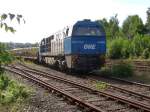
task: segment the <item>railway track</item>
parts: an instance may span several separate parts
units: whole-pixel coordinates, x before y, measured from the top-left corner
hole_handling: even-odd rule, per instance
[[[150,61],[142,61],[134,60],[133,62],[132,60],[133,69],[136,71],[140,71],[143,72],[141,71],[146,72],[150,72]],[[113,64],[117,64],[117,63],[121,61],[119,60],[115,61],[107,60],[106,62],[106,66],[110,67],[111,68]]]
[[[141,71],[146,72],[150,72],[150,66],[144,65],[139,65],[141,64],[137,65],[133,65],[133,69],[136,71],[140,71],[143,72]],[[107,63],[106,65],[111,68],[113,64]]]
[[[86,75],[86,78],[91,80],[94,81],[98,81],[104,79],[104,81],[103,82],[107,84],[107,86],[111,87],[111,88],[119,90],[125,92],[127,92],[136,96],[136,95],[139,96],[140,96],[146,99],[150,99],[150,85],[136,82],[130,81],[123,79],[112,77],[102,77],[95,75],[91,74],[93,75]],[[30,72],[37,71],[37,72],[40,70],[30,68],[30,67],[23,65],[25,64],[19,64],[22,66],[31,70],[28,71],[32,70],[34,70]],[[115,82],[120,83],[121,81],[121,84],[117,85],[119,84],[115,84],[111,83],[113,84],[109,83],[112,81],[117,81]],[[40,71],[41,72],[44,74],[46,74],[49,78],[49,75],[53,75],[46,72]],[[149,95],[145,95],[140,92],[144,92],[147,91],[149,92]],[[137,88],[137,90],[140,90],[138,91],[132,91],[131,92],[132,88],[136,88],[134,90]],[[65,78],[61,77],[61,73],[60,75],[55,75],[56,77],[63,78],[63,79]],[[124,85],[125,83],[125,87],[123,87]],[[142,88],[144,89],[139,89]],[[74,80],[73,78],[72,80]],[[109,81],[106,81],[107,80]]]
[[[65,79],[61,77],[55,76],[51,74],[48,74],[44,72],[41,72],[41,71],[29,68],[23,69],[24,68],[19,69],[18,67],[13,68],[16,70],[16,69],[24,73],[24,74],[28,74],[28,78],[30,76],[32,76],[32,78],[38,80],[36,79],[40,78],[45,81],[43,82],[47,83],[51,82],[52,85],[56,87],[54,88],[60,89],[66,93],[69,93],[70,96],[74,95],[74,98],[78,96],[81,96],[78,98],[78,103],[83,105],[82,104],[86,102],[84,105],[87,108],[96,111],[110,111],[114,112],[119,111],[132,111],[130,112],[139,111],[150,111],[150,106],[149,104],[139,100],[132,99],[116,94],[112,94],[109,92],[99,91],[95,89],[90,88],[80,83],[75,82]],[[145,95],[140,95],[133,92],[124,90],[124,89],[113,86],[112,87],[118,90],[122,90],[120,91],[123,92],[131,94],[135,97],[136,96],[142,99],[149,101],[149,97],[143,96]],[[98,110],[94,110],[95,107]],[[88,107],[89,105],[92,107]],[[13,72],[12,69],[11,72]],[[46,81],[47,81],[49,82],[44,82]],[[75,102],[77,102],[76,99]],[[81,101],[82,101],[82,103],[80,102]],[[129,105],[131,106],[126,106]],[[34,73],[34,77],[33,75]],[[36,73],[36,77],[35,75]],[[10,72],[10,69],[9,70]],[[87,105],[88,103],[88,106]],[[105,107],[107,108],[104,108]],[[80,99],[80,101],[79,100]]]
[[[150,72],[150,61],[139,61],[137,60],[133,62],[135,66],[135,69],[141,71],[145,71]]]
[[[135,60],[134,62],[133,60],[133,64],[134,70],[139,71],[150,72],[150,62],[148,61],[141,61]],[[31,61],[36,62],[37,58],[38,57],[31,57],[23,56],[24,59],[27,60]],[[110,60],[107,60],[106,63],[107,66],[110,67],[112,66],[112,64]]]
[[[133,85],[136,85],[141,87],[145,87],[150,89],[150,85],[149,84],[145,84],[137,82],[135,82],[123,79],[114,77],[106,77],[107,78],[111,79],[112,80],[126,83]],[[105,77],[104,77],[104,78],[105,78]]]
[[[18,71],[14,69],[12,71],[12,68],[7,68],[5,67],[6,70],[10,72],[14,73],[23,77],[29,80],[34,82],[35,83],[48,90],[52,92],[57,94],[58,95],[63,97],[68,100],[72,103],[78,103],[76,104],[82,107],[86,107],[90,110],[87,111],[103,112],[106,112],[101,109],[97,108],[97,107],[86,102],[83,102],[80,98],[76,97],[69,93],[68,93],[65,91],[58,88],[53,85],[46,82],[30,74],[23,71],[22,72],[24,73],[18,72]]]

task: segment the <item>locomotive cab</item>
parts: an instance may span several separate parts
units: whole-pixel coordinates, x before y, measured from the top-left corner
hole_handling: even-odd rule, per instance
[[[103,28],[99,23],[90,21],[91,20],[83,20],[85,21],[80,21],[76,23],[73,27],[72,36],[64,39],[64,49],[65,57],[67,65],[68,68],[77,70],[86,71],[90,71],[95,69],[99,69],[104,63],[104,57],[106,50],[106,40],[105,33]]]

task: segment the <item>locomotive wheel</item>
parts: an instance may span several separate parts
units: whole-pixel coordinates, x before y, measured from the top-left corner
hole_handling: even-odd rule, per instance
[[[63,62],[59,61],[59,67],[60,71],[63,71],[62,63]]]
[[[63,61],[59,61],[59,67],[60,71],[65,71],[66,69],[66,63]]]
[[[59,62],[57,60],[54,65],[54,68],[57,69],[59,68]]]
[[[68,68],[66,70],[67,75],[68,74],[72,74],[76,71],[74,69]]]

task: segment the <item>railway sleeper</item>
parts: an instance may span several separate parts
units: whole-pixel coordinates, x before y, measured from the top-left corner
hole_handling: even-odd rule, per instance
[[[76,105],[80,107],[84,112],[94,112],[92,108],[88,107],[86,107],[82,104],[80,103],[76,103]]]
[[[98,97],[94,97],[96,98],[90,98],[84,101],[86,101],[92,103],[92,102],[105,101],[107,101],[103,99]]]
[[[67,92],[71,91],[70,92],[75,90],[76,92],[77,88],[66,88],[68,89],[62,89],[65,91],[69,91]]]
[[[46,83],[41,84],[44,85]],[[41,80],[41,82],[42,82],[42,81]],[[115,97],[115,99],[116,99],[116,98]]]

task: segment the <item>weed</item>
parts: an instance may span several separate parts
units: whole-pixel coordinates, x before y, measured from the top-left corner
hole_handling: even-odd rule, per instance
[[[115,65],[115,63],[112,67],[112,76],[119,77],[129,77],[133,76],[133,67],[131,66],[132,65],[127,62],[120,62],[120,63]]]
[[[100,75],[102,76],[106,76],[106,77],[111,75],[112,73],[111,74],[111,69],[107,67],[102,67],[100,71]]]
[[[104,82],[97,81],[96,84],[96,88],[99,90],[103,90],[107,88],[108,86],[108,84]]]

